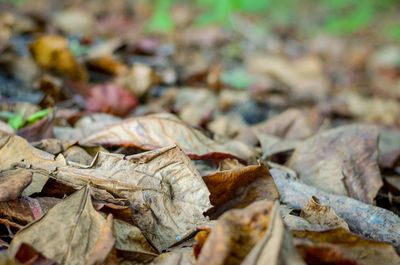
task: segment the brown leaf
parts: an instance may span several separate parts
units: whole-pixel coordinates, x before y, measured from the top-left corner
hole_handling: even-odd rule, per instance
[[[312,135],[312,130],[308,116],[305,112],[298,109],[288,109],[280,114],[265,121],[254,125],[249,128],[245,129],[241,132],[237,138],[238,140],[242,140],[249,143],[257,143],[257,135],[265,134],[278,137],[283,139],[292,140],[297,140],[306,138]]]
[[[211,194],[210,197],[211,204],[214,206],[214,210],[219,210],[219,214],[222,210],[226,210],[230,208],[238,207],[242,208],[257,200],[272,200],[279,199],[279,194],[274,183],[272,178],[269,173],[268,168],[263,164],[255,165],[229,170],[219,171],[208,175],[203,178]],[[239,198],[243,200],[238,200]]]
[[[272,210],[269,214],[270,218],[267,231],[264,235],[253,248],[246,257],[241,264],[246,265],[278,264],[287,265],[305,265],[304,261],[300,257],[292,242],[292,237],[290,232],[286,230],[280,215],[279,204],[276,202]]]
[[[195,264],[192,257],[191,257],[189,253],[183,252],[168,252],[162,254],[154,260],[151,264],[154,265],[191,265]]]
[[[349,196],[368,203],[372,203],[378,191],[382,185],[382,181],[378,165],[378,153],[377,142],[378,132],[375,127],[366,125],[351,125],[329,130],[318,134],[299,144],[288,162],[288,166],[298,172],[300,179],[306,183],[327,192]]]
[[[93,183],[94,196],[101,200],[115,200],[111,193],[131,202],[133,219],[145,235],[160,252],[193,231],[197,225],[207,220],[202,214],[211,207],[209,200],[209,191],[188,157],[177,147],[168,147],[148,152],[126,157],[122,155],[99,152],[96,157],[90,165],[73,164],[72,166],[61,166],[54,170],[47,171],[48,175],[60,182],[76,188],[82,187],[89,181]],[[47,169],[34,164],[33,168],[37,167],[42,172]]]
[[[4,202],[0,202],[0,215],[8,219],[18,223],[22,225],[25,225],[33,221],[42,217],[48,210],[61,201],[60,199],[47,197],[29,198],[31,197],[23,197],[17,200]]]
[[[87,80],[87,73],[85,69],[77,62],[68,47],[68,41],[64,38],[60,36],[54,35],[43,35],[35,40],[30,46],[30,51],[37,64],[42,67],[47,69],[56,71],[57,73],[65,75],[72,79],[77,80]]]
[[[88,260],[94,248],[106,221],[101,215],[94,210],[90,196],[90,186],[86,186],[55,206],[44,216],[40,219],[26,226],[17,233],[11,243],[9,250],[10,255],[14,256],[22,243],[26,243],[32,245],[45,256],[56,261],[60,264],[85,264]]]
[[[100,232],[96,243],[86,264],[87,265],[118,264],[112,261],[116,259],[115,250],[113,254],[114,246],[116,241],[115,237],[113,215],[108,215],[104,226]]]
[[[209,265],[226,264],[224,265],[241,264],[243,260],[266,232],[271,219],[271,212],[274,206],[273,202],[263,201],[258,201],[243,209],[236,209],[225,213],[218,219],[217,224],[213,228],[201,250],[196,264],[201,265],[205,264]]]
[[[222,144],[216,142],[204,135],[201,131],[197,130],[183,122],[171,114],[164,113],[162,114],[152,115],[128,119],[120,123],[118,123],[88,137],[81,142],[84,144],[95,143],[99,144],[122,145],[130,145],[137,146],[146,150],[152,150],[156,148],[168,146],[176,144],[182,148],[184,152],[194,159],[219,159],[231,157],[235,158],[239,158],[246,161],[254,160],[255,154],[254,150],[242,143],[238,142],[229,142]]]
[[[97,85],[91,88],[87,99],[85,104],[85,108],[89,111],[96,112],[104,112],[120,116],[124,116],[130,112],[134,108],[138,105],[136,98],[132,96],[129,92],[122,87],[114,84],[100,84],[102,85]]]
[[[122,63],[116,60],[112,56],[108,55],[104,56],[103,56],[91,59],[87,62],[88,67],[92,69],[110,74],[115,75],[120,75],[125,74],[128,70],[126,66]]]
[[[154,70],[149,66],[142,64],[134,64],[126,75],[119,76],[116,80],[116,84],[127,88],[129,92],[138,97],[142,96],[154,85],[159,83],[160,79]]]
[[[342,228],[334,229],[320,232],[314,231],[302,231],[298,230],[292,231],[294,237],[307,239],[312,242],[312,245],[318,247],[328,243],[336,245],[338,247],[351,258],[365,265],[382,264],[392,265],[400,263],[400,258],[391,244],[378,242],[358,236]]]
[[[305,261],[309,265],[361,265],[357,261],[349,256],[345,250],[335,245],[326,243],[314,244],[306,240],[296,238],[294,242],[300,254]]]
[[[65,163],[61,159],[57,161],[53,155],[35,148],[30,145],[26,140],[18,136],[12,135],[3,135],[0,138],[3,144],[0,150],[0,169],[5,169],[10,168],[13,164],[17,163],[36,164],[41,164],[43,168],[45,166],[54,167]],[[32,177],[32,181],[30,185],[24,190],[23,195],[28,196],[36,192],[40,192],[42,188],[45,184],[48,178],[48,177],[40,173],[34,173]]]
[[[25,243],[22,243],[17,252],[15,256],[15,259],[25,265],[57,265],[57,262],[54,261],[49,259],[44,256],[30,245]]]
[[[333,209],[329,206],[325,205],[321,205],[319,199],[313,195],[303,208],[301,212],[300,216],[312,224],[326,225],[330,227],[341,227],[348,230],[349,228],[347,224],[344,220],[337,216]]]
[[[14,200],[18,198],[21,194],[24,189],[31,183],[32,179],[32,172],[23,171],[19,172],[12,172],[12,174],[6,174],[8,173],[0,174],[0,202]]]

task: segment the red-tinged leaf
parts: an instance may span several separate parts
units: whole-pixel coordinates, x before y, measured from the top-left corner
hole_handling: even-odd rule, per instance
[[[90,90],[88,99],[87,99],[85,108],[89,111],[98,112],[105,112],[113,114],[120,116],[123,116],[127,114],[134,108],[138,105],[138,103],[135,97],[122,87],[117,85],[111,84],[106,84],[104,85],[99,85],[95,86]]]

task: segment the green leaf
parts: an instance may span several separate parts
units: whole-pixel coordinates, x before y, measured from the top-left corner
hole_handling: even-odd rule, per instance
[[[157,0],[156,7],[155,11],[148,25],[148,30],[152,31],[161,32],[167,32],[171,31],[174,27],[174,24],[169,14],[169,9],[172,3],[171,0]]]
[[[50,111],[50,109],[45,109],[38,111],[31,115],[26,119],[26,121],[32,123],[48,115]]]
[[[25,111],[25,109],[22,109],[19,114],[16,114],[8,120],[8,124],[16,131],[23,126],[25,122],[23,118]]]
[[[226,84],[230,85],[233,87],[237,89],[243,89],[253,84],[255,80],[252,76],[247,73],[244,69],[237,69],[229,71],[228,71],[222,74],[221,80]]]

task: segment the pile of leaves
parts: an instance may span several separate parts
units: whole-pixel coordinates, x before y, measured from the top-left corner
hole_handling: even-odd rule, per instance
[[[198,28],[193,20],[198,10],[188,5],[173,6],[171,14],[176,30],[168,33],[158,34],[146,32],[146,23],[151,15],[149,3],[121,1],[100,5],[95,1],[44,2],[40,5],[27,2],[18,7],[5,5],[0,12],[0,264],[222,264],[400,264],[400,258],[400,53],[400,46],[379,41],[367,32],[347,38],[322,35],[307,38],[294,28],[277,28],[266,35],[250,18],[236,17],[233,29],[226,30],[220,25]]]

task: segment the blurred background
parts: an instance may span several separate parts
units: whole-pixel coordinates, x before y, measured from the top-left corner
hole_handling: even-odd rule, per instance
[[[73,126],[77,120],[88,113],[101,112],[120,117],[136,116],[160,112],[172,112],[190,124],[208,129],[216,137],[238,137],[241,126],[248,126],[267,120],[290,108],[296,108],[306,112],[312,131],[355,121],[378,123],[390,127],[399,127],[400,71],[400,3],[395,0],[323,0],[319,1],[299,0],[207,0],[187,1],[171,0],[137,1],[130,0],[100,1],[0,0],[0,71],[1,119],[15,130],[24,129],[58,109],[51,123],[55,126]],[[64,109],[71,111],[58,120]]]

